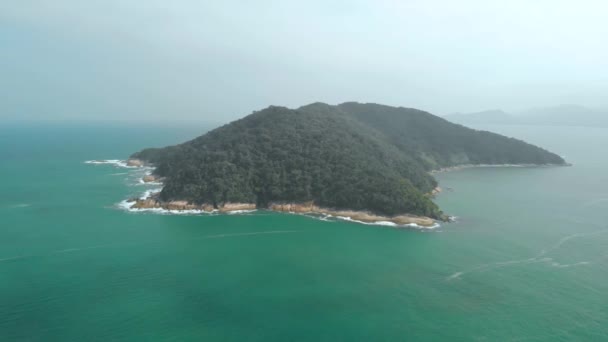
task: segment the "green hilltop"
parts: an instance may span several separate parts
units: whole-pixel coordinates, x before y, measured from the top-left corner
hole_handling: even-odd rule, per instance
[[[424,111],[406,108],[348,102],[338,105],[315,103],[295,109],[272,106],[213,130],[195,139],[179,145],[162,148],[146,149],[131,156],[156,165],[156,175],[164,178],[165,185],[160,195],[162,201],[183,200],[199,204],[207,203],[216,206],[230,202],[255,203],[262,208],[276,202],[293,203],[313,202],[319,206],[338,209],[364,210],[383,215],[411,214],[441,219],[442,213],[429,196],[438,183],[428,171],[454,166],[473,164],[505,164],[564,165],[565,161],[557,155],[519,140],[454,124]]]

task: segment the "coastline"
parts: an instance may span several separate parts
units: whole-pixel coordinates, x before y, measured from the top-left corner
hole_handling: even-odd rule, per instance
[[[85,164],[99,165],[103,164],[130,169],[144,169],[148,170],[139,180],[139,184],[150,185],[158,185],[162,187],[145,191],[142,196],[121,201],[117,206],[122,209],[132,212],[150,212],[166,214],[188,214],[192,215],[201,214],[238,214],[249,213],[259,210],[267,210],[277,212],[314,216],[324,220],[334,219],[371,225],[379,225],[397,227],[406,227],[424,229],[433,229],[439,227],[438,221],[429,217],[404,214],[392,216],[377,215],[367,211],[358,211],[354,210],[325,208],[316,205],[312,202],[300,203],[270,203],[268,207],[260,208],[254,203],[224,203],[217,207],[210,204],[194,204],[184,200],[176,200],[165,202],[159,199],[158,196],[162,189],[164,179],[153,174],[154,166],[139,159],[130,159],[126,160],[99,160],[85,161]],[[440,192],[441,188],[437,187],[430,195],[435,196]]]
[[[311,202],[306,203],[271,203],[268,208],[273,211],[301,214],[315,214],[330,217],[334,217],[345,220],[368,224],[406,226],[425,228],[434,228],[438,226],[436,220],[428,217],[409,215],[405,214],[393,216],[384,216],[375,214],[365,211],[343,210],[326,208],[320,207]]]
[[[440,173],[456,171],[473,168],[535,168],[552,167],[556,167],[573,166],[569,163],[564,164],[466,164],[448,167],[441,168],[429,171],[430,174],[436,174]]]
[[[254,203],[224,203],[216,207],[211,204],[194,204],[184,200],[176,200],[165,202],[159,199],[158,195],[162,189],[164,179],[153,174],[154,166],[142,160],[136,159],[125,160],[99,160],[85,161],[85,164],[107,164],[123,168],[148,170],[139,180],[139,183],[145,185],[158,185],[162,188],[147,190],[141,197],[124,200],[117,204],[119,208],[133,212],[151,212],[167,214],[238,214],[249,213],[259,210],[266,210],[285,213],[307,215],[319,217],[323,220],[336,219],[364,224],[400,227],[410,227],[428,229],[439,227],[438,220],[427,217],[404,214],[393,216],[387,216],[379,215],[366,211],[326,208],[318,206],[312,202],[298,203],[287,202],[283,203],[270,203],[268,207],[260,208]],[[569,164],[466,164],[433,170],[428,173],[434,174],[461,170],[471,168],[507,168],[572,166]],[[429,196],[434,197],[442,193],[442,188],[438,186],[430,192]]]
[[[311,202],[303,203],[272,203],[266,208],[258,208],[255,203],[224,203],[216,208],[210,204],[193,204],[186,201],[177,200],[165,202],[158,199],[159,189],[147,191],[142,197],[122,201],[118,206],[126,210],[136,212],[152,212],[172,214],[237,214],[248,213],[260,210],[267,210],[277,212],[318,216],[325,220],[332,218],[366,224],[400,227],[410,227],[432,229],[439,226],[435,220],[428,217],[415,216],[411,215],[383,216],[364,211],[342,210],[319,207]]]
[[[319,216],[325,220],[332,218],[365,224],[432,229],[439,226],[436,220],[428,217],[409,215],[405,214],[393,216],[387,216],[377,215],[367,211],[361,211],[336,209],[319,207],[312,202],[300,203],[270,203],[267,208],[258,208],[255,203],[224,203],[216,208],[211,204],[195,204],[182,200],[175,200],[166,202],[159,200],[158,195],[163,187],[146,191],[140,198],[133,198],[122,201],[117,205],[122,209],[135,212],[152,212],[172,214],[211,214],[215,213],[232,214],[250,213],[259,210],[267,210],[278,212]],[[111,164],[119,167],[134,168],[141,168],[145,167],[153,170],[153,166],[141,160],[135,159],[130,159],[126,161],[106,160],[84,162],[90,164]],[[140,184],[155,185],[162,185],[163,178],[158,177],[150,170],[139,180]],[[440,192],[440,188],[433,190],[433,196]]]

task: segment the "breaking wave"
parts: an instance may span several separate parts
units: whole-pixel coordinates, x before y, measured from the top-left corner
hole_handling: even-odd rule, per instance
[[[252,213],[258,211],[255,209],[251,210],[235,210],[227,212],[227,214],[231,215],[238,214],[245,214]]]
[[[398,224],[393,222],[387,221],[366,222],[358,220],[353,219],[350,217],[340,216],[336,216],[337,219],[345,221],[351,222],[368,225],[383,226],[395,227],[400,228],[411,228],[423,230],[433,230],[441,226],[437,223],[429,227],[421,226],[415,223],[405,224]]]
[[[436,223],[432,226],[428,227],[418,225],[414,223],[406,224],[398,224],[393,222],[387,221],[366,222],[358,220],[353,219],[347,216],[335,216],[328,214],[303,213],[299,215],[301,215],[328,222],[345,221],[360,224],[375,226],[381,226],[399,228],[409,228],[421,230],[433,230],[440,227],[440,224]],[[294,212],[290,212],[290,214],[299,214]]]
[[[129,166],[125,160],[91,160],[83,162],[86,164],[101,165],[112,165],[116,167],[125,168],[131,168],[129,169],[139,168],[136,166]]]

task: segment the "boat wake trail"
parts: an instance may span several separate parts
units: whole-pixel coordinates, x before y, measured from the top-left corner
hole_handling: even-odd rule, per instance
[[[559,249],[570,240],[600,235],[604,234],[608,234],[608,229],[601,230],[587,233],[577,233],[566,236],[560,239],[554,244],[548,248],[541,250],[536,256],[529,258],[504,261],[480,265],[464,271],[458,271],[445,278],[446,281],[460,279],[466,274],[484,272],[510,266],[525,264],[544,263],[550,266],[558,268],[565,268],[588,265],[592,264],[595,262],[608,258],[608,254],[600,257],[594,260],[587,260],[566,264],[562,264],[553,260],[553,258],[546,256],[549,254]]]
[[[136,242],[132,243],[119,243],[82,247],[70,248],[52,251],[44,254],[20,255],[0,258],[0,263],[28,259],[48,257],[63,254],[74,253],[96,249],[130,247],[151,244],[157,244],[160,242]],[[219,234],[202,236],[200,237],[195,237],[188,240],[193,240],[214,239],[262,235],[285,234],[302,232],[299,230],[272,230],[270,231],[262,231],[238,233]]]
[[[31,204],[25,203],[19,203],[21,204],[16,204],[8,206],[8,208],[16,209],[19,208],[26,208],[31,206]]]

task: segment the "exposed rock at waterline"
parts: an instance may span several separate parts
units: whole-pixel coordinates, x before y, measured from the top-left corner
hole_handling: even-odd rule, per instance
[[[367,223],[390,222],[400,225],[414,224],[425,227],[430,227],[434,226],[436,222],[431,218],[426,217],[409,215],[387,216],[383,216],[363,211],[343,210],[336,210],[318,207],[311,202],[305,203],[274,203],[270,204],[269,209],[280,212],[303,213],[310,213],[328,215],[339,217],[346,217],[356,221],[359,221]]]
[[[387,216],[383,216],[363,211],[343,210],[337,210],[320,207],[311,202],[304,203],[271,203],[267,209],[279,212],[309,214],[330,215],[336,217],[348,218],[352,220],[367,223],[391,222],[400,225],[415,224],[422,227],[433,227],[437,223],[434,219],[426,217],[409,215]],[[151,197],[143,199],[133,199],[128,202],[132,203],[130,209],[162,209],[172,211],[198,211],[210,213],[216,211],[222,213],[226,213],[253,210],[258,209],[254,203],[225,203],[215,208],[210,204],[193,204],[186,201],[175,201],[163,202],[158,199],[157,194]]]
[[[142,160],[138,159],[128,159],[127,162],[127,166],[136,167],[142,167],[144,166],[144,162]]]
[[[142,179],[142,180],[144,183],[159,182],[161,181],[161,178],[155,175],[145,175]]]

